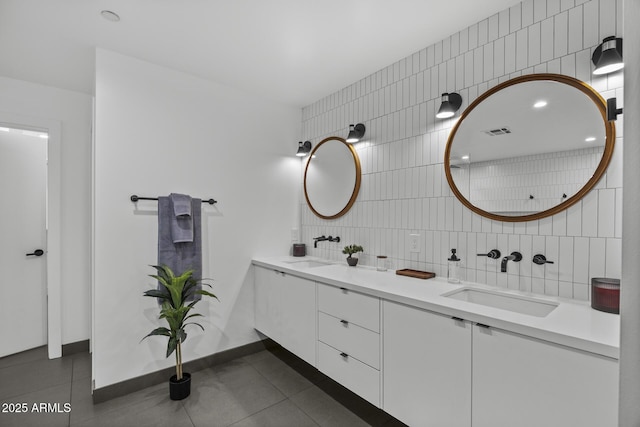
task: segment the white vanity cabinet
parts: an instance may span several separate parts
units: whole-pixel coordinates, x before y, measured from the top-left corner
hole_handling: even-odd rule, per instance
[[[362,294],[345,289],[318,283],[318,369],[333,379],[376,406],[380,406],[380,340],[380,302],[378,298]]]
[[[530,316],[487,307],[475,309],[471,303],[452,302],[441,296],[451,290],[450,285],[436,280],[423,286],[392,275],[375,275],[364,269],[330,267],[322,276],[322,267],[300,274],[308,279],[277,271],[290,269],[255,265],[255,328],[311,364],[342,385],[410,426],[419,427],[617,427],[618,383],[617,337],[619,333],[618,317],[594,311],[588,305],[559,301],[553,313],[545,317]]]
[[[383,385],[383,409],[387,412],[410,426],[459,427],[471,425],[471,340],[472,326],[470,322],[411,307],[393,302],[383,301]],[[520,424],[508,424],[514,426]]]
[[[565,427],[569,426],[592,427],[617,426],[618,388],[618,360],[558,345],[494,328],[489,328],[473,325],[473,362],[472,371],[473,427],[517,426],[522,427]]]
[[[310,364],[316,366],[317,323],[316,308],[316,282],[276,270],[269,269],[254,265],[255,277],[255,328]]]

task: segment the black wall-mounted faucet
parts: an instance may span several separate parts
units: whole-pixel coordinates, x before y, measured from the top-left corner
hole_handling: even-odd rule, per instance
[[[329,236],[327,237],[323,235],[322,236],[313,238],[314,242],[314,248],[317,248],[317,243],[320,241],[339,242],[340,242],[340,237],[336,236],[336,237]]]
[[[506,273],[507,271],[507,265],[508,261],[511,261],[518,262],[522,260],[522,254],[516,251],[513,251],[509,256],[505,256],[502,260],[501,265],[501,272]]]
[[[325,236],[324,235],[317,237],[313,238],[314,242],[314,248],[317,248],[317,243],[320,241],[325,241],[329,239]]]

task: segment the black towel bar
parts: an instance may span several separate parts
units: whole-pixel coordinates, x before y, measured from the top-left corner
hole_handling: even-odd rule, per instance
[[[153,200],[157,201],[159,199],[156,197],[145,197],[134,195],[133,194],[130,198],[131,202],[136,202],[140,200]],[[202,203],[207,203],[212,205],[217,203],[217,201],[211,198],[207,200],[203,199],[202,198]]]

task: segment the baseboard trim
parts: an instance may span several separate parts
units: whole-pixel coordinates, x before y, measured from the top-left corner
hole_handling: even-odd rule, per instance
[[[92,396],[94,404],[100,403],[155,385],[165,382],[168,382],[168,378],[175,373],[175,367],[171,367],[147,374],[94,390]],[[203,369],[220,364],[251,354],[270,348],[277,346],[275,342],[268,338],[263,340],[220,352],[215,354],[191,361],[182,364],[184,372],[196,372]]]
[[[78,353],[89,352],[90,346],[88,338],[87,340],[80,341],[72,343],[62,345],[62,357],[72,355]]]

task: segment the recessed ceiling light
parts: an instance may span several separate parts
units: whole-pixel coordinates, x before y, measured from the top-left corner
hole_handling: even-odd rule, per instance
[[[592,142],[596,140],[596,138],[591,136],[586,138],[585,137],[585,142]]]
[[[112,22],[116,22],[120,21],[120,19],[119,15],[112,11],[106,10],[102,10],[100,13],[103,18],[107,20]]]
[[[534,108],[541,108],[546,106],[547,104],[547,102],[543,100],[539,100],[541,101],[537,101],[534,105],[533,104]]]
[[[469,155],[465,155],[460,158],[463,160],[467,160],[469,159]]]

